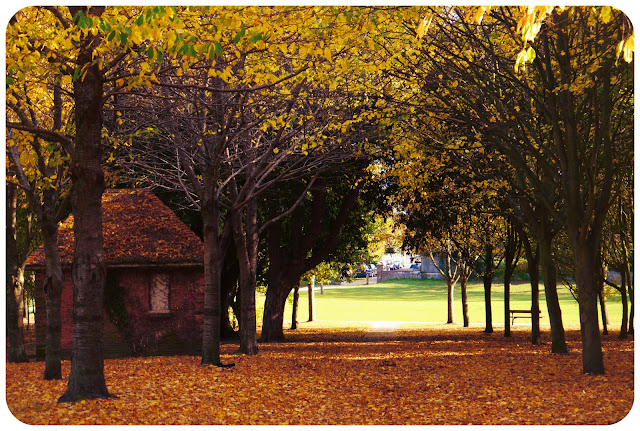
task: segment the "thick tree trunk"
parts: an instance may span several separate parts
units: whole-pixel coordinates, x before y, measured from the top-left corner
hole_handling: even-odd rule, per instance
[[[568,353],[568,347],[567,347],[561,312],[557,290],[556,270],[551,251],[551,240],[547,236],[538,241],[539,249],[539,258],[542,269],[546,300],[551,329],[552,344],[551,349],[552,353]]]
[[[46,297],[47,319],[46,348],[44,380],[62,379],[61,366],[61,301],[63,286],[63,276],[57,240],[58,227],[55,215],[55,201],[49,190],[44,192],[44,202],[41,222],[45,255],[46,271],[44,290]]]
[[[243,223],[243,210],[237,210],[232,215],[233,233],[239,265],[240,316],[240,340],[239,353],[254,355],[258,353],[256,329],[255,290],[256,280],[258,239],[257,234],[257,204],[254,200],[247,204],[245,211],[246,215]]]
[[[270,274],[269,282],[269,286],[266,293],[263,317],[262,334],[261,332],[260,342],[277,342],[284,341],[283,325],[284,319],[284,310],[287,296],[296,283],[287,279],[279,277],[280,274]]]
[[[7,357],[7,362],[28,362],[28,358],[24,346],[23,321],[24,272],[21,265],[17,243],[17,187],[7,182],[6,189],[6,272],[6,284],[7,290],[6,294],[7,308],[7,335],[9,343]]]
[[[219,215],[214,204],[210,201],[202,203],[204,254],[204,291],[203,324],[202,355],[201,364],[220,365],[221,307],[221,268],[223,260],[223,254],[218,236],[219,228]]]
[[[87,48],[78,54],[78,66],[86,66],[84,78],[74,82],[76,140],[71,172],[73,184],[71,193],[74,218],[74,255],[72,267],[73,296],[74,300],[72,356],[68,387],[59,402],[90,398],[109,398],[104,375],[103,343],[103,315],[106,268],[102,234],[102,194],[105,187],[102,163],[103,146],[101,141],[103,82],[98,64],[92,65],[93,51]],[[99,16],[104,8],[92,8],[84,13]]]
[[[596,252],[597,248],[592,244],[577,244],[574,247],[574,260],[576,271],[576,282],[578,289],[579,306],[582,344],[583,373],[588,374],[604,374],[604,367],[600,334],[598,320],[598,290],[597,283],[593,268],[596,263]]]
[[[258,349],[256,329],[255,294],[255,283],[251,281],[252,277],[241,268],[240,285],[240,344],[238,352],[248,355],[254,355],[258,353]]]

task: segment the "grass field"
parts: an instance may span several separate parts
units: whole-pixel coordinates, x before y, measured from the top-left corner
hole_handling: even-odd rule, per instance
[[[323,295],[317,285],[315,291],[316,317],[317,321],[352,322],[371,322],[378,321],[401,322],[422,322],[445,323],[447,316],[446,303],[447,299],[446,286],[442,280],[420,280],[400,279],[367,285],[359,284],[335,286],[325,286]],[[469,316],[472,323],[485,323],[484,292],[482,283],[475,282],[468,285]],[[558,290],[565,327],[579,326],[578,304],[566,288],[559,285]],[[530,285],[525,282],[511,285],[511,309],[530,309]],[[494,325],[501,327],[504,323],[503,287],[501,282],[495,282],[492,289],[492,312]],[[619,298],[608,298],[607,306],[610,330],[618,330],[621,317],[621,303]],[[305,322],[308,318],[308,304],[307,287],[302,287],[300,291],[298,322]],[[456,323],[462,323],[462,309],[460,295],[460,287],[458,282],[454,295],[454,319]],[[549,321],[547,311],[543,286],[540,286],[540,306],[542,313],[541,325],[548,325]],[[292,305],[290,300],[285,307],[285,327],[290,326]],[[515,325],[530,325],[530,320],[522,318],[515,321]],[[257,303],[262,306],[264,299],[259,298]],[[364,283],[361,279],[356,283]]]

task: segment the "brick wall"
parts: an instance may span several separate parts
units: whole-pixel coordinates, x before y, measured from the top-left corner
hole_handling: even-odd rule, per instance
[[[120,356],[132,354],[176,353],[199,352],[201,347],[203,312],[202,308],[204,283],[202,269],[178,268],[162,270],[169,276],[169,309],[164,312],[150,312],[150,287],[152,275],[155,271],[147,269],[126,269],[109,269],[115,273],[119,286],[124,290],[124,301],[129,322],[128,328],[119,328],[109,320],[109,316],[105,311],[104,337],[105,356]],[[64,284],[61,314],[62,322],[61,345],[64,357],[68,357],[71,351],[73,338],[73,293],[69,270],[64,272]],[[46,343],[46,304],[42,289],[44,274],[40,272],[35,275],[38,291],[36,301],[36,352],[40,351],[42,359]]]
[[[195,269],[176,269],[162,271],[168,275],[170,289],[169,294],[169,310],[165,312],[155,312],[150,309],[150,288],[154,271],[139,269],[118,273],[118,279],[120,286],[126,291],[126,304],[132,330],[130,342],[135,353],[148,353],[178,351],[196,351],[201,348],[202,328],[202,316],[203,276],[202,270]]]

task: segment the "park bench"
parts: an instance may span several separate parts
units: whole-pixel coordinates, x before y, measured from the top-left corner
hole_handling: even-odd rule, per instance
[[[515,319],[524,317],[525,318],[531,318],[532,314],[532,310],[519,310],[515,309],[517,310],[510,310],[511,318],[511,323],[514,324]],[[541,314],[541,310],[538,310],[539,314]]]

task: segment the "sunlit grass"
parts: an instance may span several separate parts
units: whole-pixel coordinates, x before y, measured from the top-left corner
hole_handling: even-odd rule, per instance
[[[371,322],[386,322],[374,324],[374,328],[381,329],[385,327],[430,324],[444,324],[447,319],[447,296],[445,283],[440,280],[404,280],[390,280],[379,284],[338,286],[325,286],[323,295],[317,286],[315,292],[316,322],[305,323],[308,319],[308,299],[306,286],[300,289],[298,313],[298,322],[304,325],[334,325],[338,327],[345,327],[351,324],[371,327]],[[476,325],[485,325],[485,315],[484,290],[482,283],[474,282],[468,285],[468,300],[470,321]],[[570,293],[565,287],[559,286],[558,290],[565,327],[575,327],[579,325],[578,304]],[[504,289],[501,282],[495,282],[492,288],[492,310],[493,324],[499,327],[504,325]],[[518,283],[511,286],[511,309],[531,309],[530,288],[529,283]],[[621,317],[621,306],[619,298],[608,298],[609,330],[615,330],[619,328]],[[459,284],[457,284],[454,295],[454,320],[456,325],[462,324],[462,310]],[[545,326],[549,324],[544,292],[544,287],[540,286],[541,325]],[[285,307],[285,328],[290,327],[292,306],[290,300]],[[515,326],[530,325],[530,319],[520,318],[515,320]],[[258,298],[258,305],[262,306],[264,298]],[[400,322],[395,325],[387,322]]]

